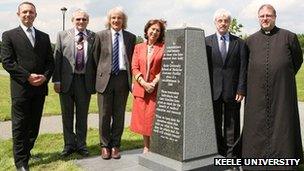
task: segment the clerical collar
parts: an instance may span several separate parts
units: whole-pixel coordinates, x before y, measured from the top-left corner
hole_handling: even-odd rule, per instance
[[[273,29],[269,31],[264,31],[266,30],[261,29],[261,32],[266,35],[271,35],[277,32],[278,29],[275,25]]]

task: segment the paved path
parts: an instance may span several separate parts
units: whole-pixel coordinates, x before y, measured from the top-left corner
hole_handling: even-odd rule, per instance
[[[103,160],[100,156],[96,156],[84,159],[76,160],[75,163],[86,171],[101,171],[99,170],[106,171],[148,171],[150,170],[138,164],[138,156],[141,155],[142,149],[136,149],[138,150],[122,151],[122,158],[119,160],[110,159],[112,160]],[[62,125],[61,116],[51,116],[47,117],[43,117],[41,123],[40,130],[40,134],[47,133],[58,133],[62,132]],[[0,122],[0,139],[7,139],[11,138],[11,121],[5,122]],[[301,124],[302,128],[301,130],[302,134],[302,142],[304,142],[304,103],[299,101],[299,107]],[[98,128],[98,114],[90,114],[88,121],[88,127],[94,128]],[[125,126],[129,126],[130,122],[130,113],[126,113]]]
[[[0,75],[9,76],[9,74],[4,70],[0,69]],[[1,62],[0,65],[2,65]]]
[[[62,133],[62,122],[61,115],[56,115],[54,116],[48,116],[42,117],[40,127],[39,134],[50,133]],[[0,139],[8,139],[12,137],[11,125],[11,121],[7,121],[5,122],[0,122]],[[88,121],[88,128],[98,128],[99,123],[98,125],[99,119],[98,114],[89,114]],[[130,113],[126,113],[125,116],[125,125],[126,127],[129,126],[130,122]]]

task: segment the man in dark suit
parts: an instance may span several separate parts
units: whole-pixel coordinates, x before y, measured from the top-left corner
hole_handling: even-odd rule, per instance
[[[125,31],[127,21],[127,17],[123,10],[119,7],[109,10],[107,17],[107,25],[106,23],[107,30],[101,31],[96,34],[96,41],[94,55],[98,64],[96,80],[96,90],[98,93],[99,119],[99,129],[101,149],[101,155],[103,159],[107,159],[111,158],[118,159],[120,158],[119,149],[124,126],[124,121],[125,109],[129,91],[131,88],[131,72],[130,68],[132,56],[136,40],[136,36],[129,32]]]
[[[62,113],[63,130],[64,138],[64,148],[61,154],[62,158],[68,156],[76,151],[83,156],[88,156],[89,154],[86,144],[87,126],[87,118],[91,94],[95,93],[96,66],[94,61],[92,48],[95,36],[96,34],[86,28],[89,22],[89,16],[84,10],[77,10],[73,13],[72,20],[74,28],[64,31],[58,33],[57,41],[54,54],[55,60],[55,70],[53,76],[54,88],[57,93],[59,93]],[[73,130],[74,119],[74,106],[76,110],[76,117],[75,134]]]
[[[246,77],[247,55],[244,41],[228,32],[231,20],[230,12],[223,9],[220,9],[215,12],[214,19],[217,31],[216,33],[207,37],[206,40],[207,52],[212,90],[213,103],[216,133],[218,150],[221,155],[228,157],[235,157],[238,155],[236,149],[234,149],[236,142],[240,135],[240,103],[244,97],[246,92]]]
[[[11,107],[12,119],[13,151],[15,163],[17,170],[28,170],[28,163],[30,156],[30,152],[38,135],[43,106],[48,91],[47,84],[53,72],[54,66],[54,61],[52,55],[52,51],[49,36],[33,27],[33,23],[37,15],[35,5],[29,2],[23,2],[18,6],[18,10],[17,14],[20,20],[20,26],[14,29],[4,32],[2,36],[2,40],[3,42],[1,52],[3,66],[10,75],[11,87],[12,109]]]

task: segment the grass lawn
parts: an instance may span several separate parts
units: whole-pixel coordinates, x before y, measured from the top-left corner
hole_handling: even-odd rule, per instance
[[[297,90],[298,95],[298,99],[303,102],[304,102],[304,64],[302,64],[302,66],[298,72],[296,76]]]
[[[10,84],[9,77],[1,75],[0,76],[0,88],[1,86],[0,93],[0,121],[10,120],[11,118],[10,108],[11,108],[10,88],[9,87]],[[53,83],[49,83],[49,94],[46,98],[46,102],[45,100],[43,115],[45,116],[50,115],[59,115],[61,112],[59,99],[59,95],[53,91]],[[95,93],[91,98],[89,113],[97,113],[98,111],[97,100],[97,96]],[[130,93],[127,103],[126,111],[130,112],[132,107],[132,96]]]
[[[30,170],[38,171],[39,170],[51,170],[62,171],[69,170],[76,171],[82,169],[74,164],[74,160],[82,158],[79,154],[74,154],[67,158],[63,159],[59,156],[63,148],[63,138],[62,134],[44,134],[39,136],[36,142],[35,146],[32,151],[32,155],[43,159],[40,161],[30,161]],[[12,154],[12,140],[0,140],[0,171],[15,170],[14,162]],[[130,132],[127,127],[124,131],[122,138],[122,144],[121,149],[122,151],[131,149],[142,148],[142,136]],[[95,156],[99,155],[100,151],[99,146],[99,135],[97,129],[91,129],[88,131],[87,144],[88,148],[90,152],[90,156]]]
[[[10,108],[10,103],[11,105],[10,99],[9,78],[5,76],[0,75],[0,88],[1,86],[0,93],[0,121],[10,120],[11,119]],[[60,108],[59,98],[58,94],[54,92],[52,83],[50,83],[49,86],[49,94],[46,98],[45,104],[44,107],[44,116],[51,115],[57,115],[61,113]],[[304,102],[304,63],[296,76],[297,82],[297,86],[298,98],[299,100]],[[91,113],[96,113],[98,112],[97,101],[97,96],[96,94],[91,97],[91,101],[89,111]],[[126,111],[130,112],[132,108],[132,96],[130,93],[127,103]],[[0,70],[3,70],[2,65],[0,65]]]

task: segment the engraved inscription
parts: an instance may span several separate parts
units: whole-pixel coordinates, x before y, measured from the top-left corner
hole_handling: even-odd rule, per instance
[[[165,61],[169,61],[171,62],[164,63],[162,67],[162,77],[163,75],[162,81],[163,83],[167,83],[167,86],[174,86],[174,82],[175,83],[179,84],[181,82],[179,77],[180,77],[183,71],[183,67],[179,62],[184,60],[184,54],[185,53],[181,52],[181,46],[175,46],[168,46],[166,47],[166,51],[163,60]]]

